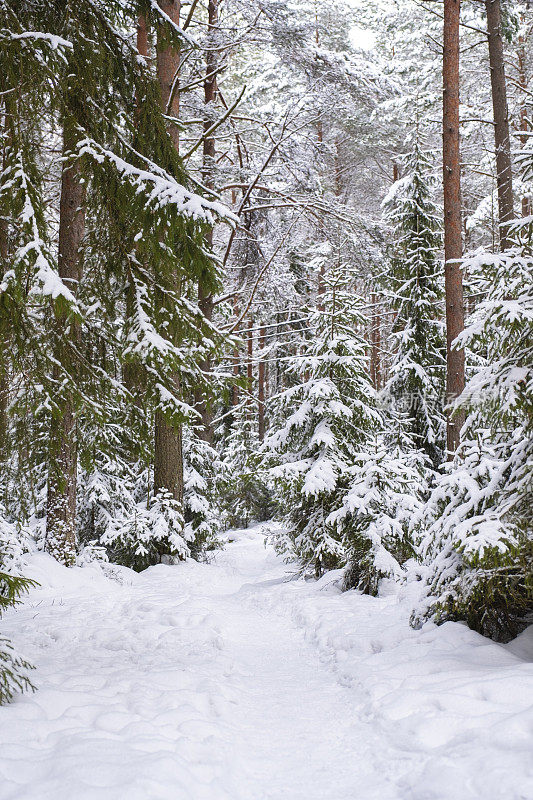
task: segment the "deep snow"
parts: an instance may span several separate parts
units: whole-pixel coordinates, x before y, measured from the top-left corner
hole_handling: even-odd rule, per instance
[[[407,622],[416,585],[401,592],[389,585],[380,599],[339,592],[331,573],[317,583],[290,580],[289,568],[267,547],[260,529],[232,533],[232,540],[212,563],[154,567],[139,575],[117,567],[121,583],[106,578],[98,566],[66,570],[41,553],[31,558],[30,576],[42,582],[20,608],[3,618],[2,627],[23,655],[38,666],[33,679],[39,691],[0,709],[0,800],[308,800],[531,800],[533,793],[533,638],[531,629],[510,645],[500,646],[455,623],[412,631]]]

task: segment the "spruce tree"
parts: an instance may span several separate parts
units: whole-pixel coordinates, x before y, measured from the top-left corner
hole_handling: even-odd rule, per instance
[[[27,430],[31,441],[34,424],[45,432],[49,481],[49,522],[46,542],[50,551],[66,563],[72,563],[77,546],[75,524],[76,481],[80,462],[86,471],[100,458],[95,444],[117,446],[116,436],[93,434],[111,428],[118,408],[123,419],[126,406],[132,419],[162,415],[171,426],[179,426],[194,413],[177,392],[176,375],[180,383],[196,385],[200,361],[221,337],[210,328],[198,307],[176,288],[188,281],[196,284],[199,274],[210,276],[215,287],[218,275],[205,245],[205,230],[227,213],[221,204],[193,193],[167,127],[158,84],[149,64],[141,60],[123,31],[134,27],[138,10],[134,4],[88,2],[43,4],[30,0],[22,6],[2,0],[2,9],[10,27],[1,32],[7,45],[2,50],[4,90],[15,103],[9,115],[10,132],[3,137],[5,154],[0,186],[3,227],[8,231],[9,248],[2,247],[2,328],[11,344],[11,363],[1,367],[2,374],[19,374],[26,384],[11,405],[11,430]],[[51,163],[45,140],[58,135],[58,119],[65,132],[62,199],[57,180],[55,199],[61,220],[59,248],[54,229],[54,215],[47,212],[43,189],[43,172],[57,175],[57,164]],[[126,379],[128,367],[143,366],[143,415]],[[140,10],[154,15],[169,42],[184,36],[152,3]],[[149,460],[144,425],[129,457],[135,462],[141,452]],[[34,107],[43,108],[40,126],[35,125]],[[170,552],[158,536],[160,555]],[[43,453],[31,446],[32,457]],[[169,506],[169,519],[177,517]]]
[[[363,447],[367,437],[372,437],[381,418],[376,406],[376,396],[368,378],[366,345],[359,331],[363,329],[364,321],[359,309],[361,301],[353,295],[345,265],[338,270],[331,269],[325,279],[325,291],[321,302],[323,309],[314,315],[316,338],[310,343],[306,353],[296,360],[293,370],[299,378],[298,383],[282,392],[276,400],[272,413],[274,421],[273,429],[265,440],[265,449],[273,451],[272,476],[278,492],[280,507],[286,510],[283,521],[287,531],[277,536],[277,549],[296,557],[304,570],[319,576],[326,570],[346,564],[346,551],[333,516],[349,486],[350,474],[358,449]]]
[[[446,432],[443,411],[445,400],[445,338],[441,318],[442,282],[440,278],[439,252],[441,243],[439,211],[432,197],[436,189],[429,158],[417,142],[412,153],[403,160],[404,175],[392,187],[382,204],[386,221],[392,228],[391,269],[387,281],[391,296],[391,304],[396,312],[391,339],[394,354],[389,377],[383,392],[385,401],[392,404],[394,410],[407,418],[409,432],[416,448],[425,451],[436,469],[444,458]]]
[[[20,577],[19,573],[24,561],[24,554],[30,542],[30,533],[26,528],[10,520],[4,507],[0,503],[0,618],[4,611],[16,605],[20,596],[36,583]],[[0,705],[10,701],[17,692],[29,691],[33,690],[30,676],[31,666],[15,652],[13,645],[6,637],[0,634]]]
[[[457,344],[477,352],[482,359],[457,402],[466,416],[460,448],[445,475],[437,482],[419,522],[424,532],[421,549],[426,565],[426,599],[412,617],[417,624],[429,617],[441,622],[451,619],[466,619],[470,627],[499,641],[508,641],[530,623],[533,606],[533,532],[531,514],[533,502],[533,298],[531,277],[533,266],[530,246],[500,255],[481,253],[466,261],[470,269],[484,268],[486,294]]]

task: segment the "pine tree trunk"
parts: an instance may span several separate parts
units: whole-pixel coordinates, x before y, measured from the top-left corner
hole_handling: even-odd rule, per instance
[[[376,296],[373,292],[371,299],[372,316],[370,326],[370,341],[371,345],[370,354],[370,373],[371,381],[375,389],[378,390],[381,388],[381,353],[380,349],[381,343],[381,323]]]
[[[183,465],[182,426],[170,424],[160,410],[155,413],[154,469],[154,493],[163,490],[168,491],[177,502],[183,503]],[[157,42],[157,73],[161,95],[162,109],[177,117],[179,112],[179,95],[177,91],[168,109],[171,93],[176,81],[180,58],[179,53],[173,46],[163,45],[161,39]],[[175,23],[179,24],[181,0],[159,0],[159,6]],[[177,127],[171,124],[170,133],[177,150],[179,146],[179,136]],[[175,393],[179,397],[180,389],[178,376],[174,376]]]
[[[183,463],[182,440],[182,426],[170,426],[161,412],[156,412],[155,425],[154,489],[154,495],[161,491],[168,491],[174,499],[181,503],[183,499]]]
[[[376,380],[376,388],[379,392],[382,384],[381,365],[381,319],[379,309],[376,313],[375,322],[375,354],[376,362],[375,366]]]
[[[123,369],[123,380],[126,388],[132,396],[134,404],[139,407],[142,405],[141,400],[143,389],[142,369],[139,364],[130,361],[124,364]],[[140,56],[146,59],[149,52],[148,27],[146,18],[141,14],[138,19],[137,30],[137,50]],[[131,319],[135,311],[136,294],[132,275],[130,274],[129,280],[126,289],[126,319]],[[138,119],[140,110],[140,98],[136,97],[136,119]]]
[[[137,49],[139,54],[146,59],[148,56],[149,45],[148,36],[148,26],[146,18],[144,15],[140,15],[138,19],[137,30]]]
[[[247,351],[247,390],[248,394],[247,403],[248,409],[247,416],[251,417],[252,413],[251,408],[253,392],[253,335],[252,331],[253,325],[253,318],[251,313],[248,322]]]
[[[235,407],[239,404],[239,387],[236,382],[239,377],[240,372],[239,363],[239,349],[236,347],[233,354],[233,369],[234,381],[232,395],[232,406]],[[234,307],[233,312],[236,319],[239,317],[239,311],[236,299],[234,299]]]
[[[521,91],[520,100],[520,142],[522,149],[526,146],[529,138],[528,135],[529,128],[526,103],[529,96],[526,66],[526,47],[525,38],[523,35],[519,38],[518,55],[518,83]],[[531,194],[522,196],[521,211],[523,218],[533,214],[533,199]]]
[[[509,223],[514,218],[513,199],[512,172],[509,123],[502,33],[501,26],[501,11],[500,0],[485,0],[487,19],[488,38],[495,139],[499,220],[500,242],[501,251],[505,251],[510,246],[509,235]]]
[[[264,440],[265,432],[265,365],[263,352],[265,347],[265,328],[261,326],[259,343],[260,353],[259,355],[260,359],[258,369],[258,433],[260,442]]]
[[[179,118],[179,92],[175,91],[177,84],[177,74],[180,62],[179,51],[172,45],[164,45],[160,39],[157,46],[157,73],[161,96],[162,107],[164,112],[171,116]],[[181,7],[181,0],[158,0],[159,7],[174,23],[179,24]],[[179,149],[179,131],[177,126],[170,124],[169,131],[176,148]],[[171,103],[171,94],[173,94]]]
[[[195,405],[201,416],[202,422],[201,431],[201,435],[204,440],[210,444],[213,444],[214,437],[212,407],[210,399],[206,394],[206,390],[201,388],[196,391]],[[210,322],[212,320],[214,304],[212,294],[204,289],[203,281],[200,279],[198,285],[198,304],[200,311],[204,318]],[[211,365],[211,361],[208,357],[198,365],[204,374],[210,373]],[[212,236],[211,230],[206,237],[208,246],[211,246]]]
[[[324,312],[325,308],[325,267],[322,263],[319,270],[318,278],[317,293],[317,308],[319,312]]]
[[[459,117],[459,46],[460,0],[444,0],[443,101],[443,158],[445,281],[447,340],[447,402],[452,403],[464,389],[464,350],[453,350],[451,344],[464,327],[464,313],[461,263],[462,253],[461,200]],[[462,421],[461,415],[452,415],[448,411],[447,420],[447,447],[450,458],[458,446]]]
[[[9,348],[6,342],[2,342],[2,348],[0,354],[0,460],[4,460],[7,456],[8,419],[9,380],[8,369],[8,360]],[[7,266],[7,262],[9,251],[9,234],[7,218],[1,216],[0,221],[0,279],[3,278],[4,271]],[[10,127],[8,121],[9,107],[7,98],[4,102],[2,126],[3,130],[2,143],[2,170],[6,170],[6,153],[10,143]],[[4,88],[3,80],[0,84]]]
[[[218,66],[218,58],[217,51],[213,48],[206,52],[206,76],[204,82],[204,100],[205,108],[208,112],[204,121],[204,135],[212,124],[210,112],[213,107],[217,94],[216,70]],[[215,188],[214,172],[216,152],[216,144],[214,136],[205,136],[203,144],[203,157],[202,178],[205,186],[211,189]],[[205,441],[212,444],[214,437],[211,404],[203,389],[196,392],[196,407],[202,418],[202,435]],[[203,316],[210,322],[213,314],[213,296],[205,284],[205,280],[201,277],[198,283],[198,305]],[[209,37],[214,33],[218,25],[218,0],[208,0],[208,31]],[[206,359],[198,365],[204,373],[208,373],[211,366],[210,359]],[[206,248],[211,249],[213,241],[213,232],[210,228],[206,235]]]
[[[341,166],[340,151],[340,143],[338,137],[335,141],[335,152],[334,156],[335,174],[335,194],[338,198],[342,195],[343,189],[343,178]]]
[[[76,515],[77,459],[76,420],[74,403],[71,392],[67,390],[62,399],[61,417],[52,419],[50,431],[46,537],[47,551],[67,566],[74,564],[77,550]],[[58,267],[59,275],[75,295],[82,275],[80,248],[85,231],[85,188],[81,180],[80,167],[77,163],[63,166],[60,205]],[[77,321],[60,316],[54,325],[54,357],[73,373],[72,357],[67,341],[80,345],[81,329]],[[63,156],[67,155],[74,150],[76,143],[74,128],[67,122],[64,129]],[[53,380],[58,385],[61,380],[60,366],[54,366]]]

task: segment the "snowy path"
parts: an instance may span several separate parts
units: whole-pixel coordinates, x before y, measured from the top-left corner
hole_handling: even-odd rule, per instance
[[[286,580],[287,568],[263,543],[262,535],[241,531],[211,565],[156,566],[138,577],[123,569],[124,586],[109,580],[93,567],[70,571],[55,566],[49,579],[50,561],[44,556],[34,557],[34,575],[43,583],[22,608],[5,618],[5,628],[23,654],[36,664],[38,692],[0,710],[0,800],[294,800],[531,800],[533,796],[533,664],[529,659],[532,638],[526,634],[507,649],[487,641],[458,624],[411,632],[406,623],[409,605],[394,595],[378,599],[338,593],[328,578],[317,584]]]

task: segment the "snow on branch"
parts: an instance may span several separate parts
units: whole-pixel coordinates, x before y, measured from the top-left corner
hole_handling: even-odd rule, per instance
[[[59,48],[73,49],[73,43],[65,39],[60,36],[44,32],[26,31],[20,34],[16,34],[8,30],[0,30],[0,39],[6,39],[14,41],[27,40],[34,42],[42,41],[50,45],[51,49],[55,50]]]
[[[153,11],[172,31],[176,35],[187,43],[190,47],[198,48],[199,46],[195,39],[188,34],[164,12],[156,0],[150,0],[150,5]]]
[[[31,196],[30,184],[20,153],[17,158],[17,165],[14,170],[12,179],[4,184],[2,191],[21,191],[23,196],[23,206],[21,214],[21,224],[29,229],[30,236],[27,242],[16,251],[14,258],[14,264],[16,265],[22,262],[32,253],[35,258],[35,269],[34,282],[39,287],[33,286],[31,291],[49,297],[54,301],[62,297],[76,314],[80,313],[75,297],[62,280],[46,252],[46,246],[39,230],[37,216]],[[4,281],[0,288],[4,291],[7,288]]]
[[[135,166],[93,140],[87,138],[78,143],[78,156],[86,155],[102,165],[106,161],[113,165],[119,174],[137,188],[138,193],[146,192],[148,196],[148,202],[161,209],[173,205],[181,216],[212,225],[220,219],[231,222],[236,222],[236,216],[221,202],[208,200],[188,190],[162,169],[146,159],[147,165],[146,169]]]

